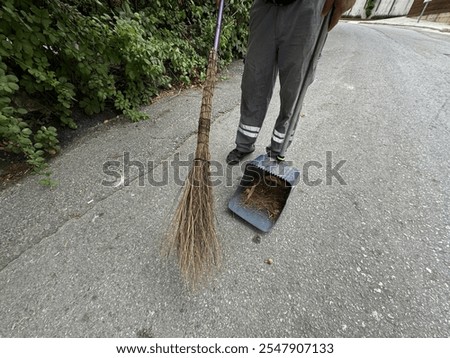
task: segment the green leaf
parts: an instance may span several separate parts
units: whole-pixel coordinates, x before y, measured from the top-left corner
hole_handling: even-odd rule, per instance
[[[9,82],[18,82],[18,78],[14,75],[8,75],[6,76],[5,77],[6,81]]]
[[[23,128],[25,129],[22,129],[22,133],[28,136],[32,134],[32,133],[31,129],[27,128]]]
[[[10,92],[15,91],[16,91],[20,88],[19,87],[16,83],[10,82],[6,85],[13,91]]]

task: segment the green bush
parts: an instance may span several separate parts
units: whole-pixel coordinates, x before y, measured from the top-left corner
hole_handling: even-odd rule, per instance
[[[372,12],[376,4],[375,5],[375,0],[369,0],[366,2],[365,9],[366,17],[369,18],[372,14]]]
[[[46,166],[44,158],[46,153],[55,154],[59,149],[56,129],[50,125],[57,122],[71,128],[77,128],[71,113],[76,105],[89,114],[99,113],[108,105],[114,106],[133,121],[146,118],[138,109],[163,89],[199,81],[204,78],[208,51],[212,45],[216,19],[215,1],[183,0],[148,1],[140,0],[80,0],[3,0],[0,9],[0,149],[24,154],[34,169],[42,172]],[[251,1],[237,1],[231,0],[226,2],[220,52],[221,66],[226,65],[233,59],[243,55],[247,39],[248,12]]]

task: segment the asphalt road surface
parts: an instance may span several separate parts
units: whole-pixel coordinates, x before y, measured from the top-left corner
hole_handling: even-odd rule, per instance
[[[174,264],[160,257],[160,245],[180,191],[173,164],[178,152],[183,162],[194,149],[201,92],[193,89],[172,95],[145,109],[152,119],[137,124],[118,119],[97,126],[50,162],[59,186],[52,190],[39,186],[37,177],[29,177],[1,192],[0,273],[0,337],[431,337],[450,336],[450,175],[450,35],[397,27],[342,23],[330,35],[315,80],[306,97],[301,123],[287,157],[301,170],[309,166],[272,233],[262,235],[229,213],[226,206],[242,175],[241,167],[225,170],[225,156],[232,148],[239,115],[241,62],[236,62],[223,72],[215,93],[211,148],[216,165],[218,184],[214,190],[218,232],[223,248],[223,267],[207,287],[194,294],[184,289]],[[278,98],[275,94],[256,149],[263,154],[277,114]],[[102,163],[118,160],[120,174],[105,173]],[[140,173],[136,162],[128,171],[124,161],[140,161],[144,168]],[[340,181],[329,171],[339,163]],[[188,170],[180,169],[180,181]],[[164,185],[164,173],[169,173]]]

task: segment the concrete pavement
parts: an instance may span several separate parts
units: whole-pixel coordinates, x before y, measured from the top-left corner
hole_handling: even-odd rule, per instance
[[[223,171],[225,179],[214,189],[219,236],[224,248],[224,263],[221,271],[205,289],[193,294],[184,290],[173,262],[167,262],[159,255],[162,239],[180,191],[171,168],[178,152],[184,161],[195,148],[195,133],[201,97],[199,90],[187,90],[145,108],[152,120],[134,124],[120,119],[99,125],[52,160],[51,167],[59,185],[56,189],[41,188],[36,177],[29,177],[0,193],[2,213],[0,220],[0,337],[363,337],[448,337],[450,333],[450,260],[449,183],[450,44],[448,34],[368,24],[342,23],[331,33],[314,81],[305,99],[304,116],[288,155],[301,170],[311,160],[323,166],[310,169],[309,180],[324,179],[319,186],[307,186],[303,180],[293,193],[285,211],[271,234],[261,235],[230,214],[226,207],[242,173],[239,167]],[[215,93],[211,146],[213,159],[221,163],[232,146],[238,120],[242,63],[236,62],[223,72]],[[131,161],[144,163],[144,172],[139,173],[140,163],[130,166],[130,186],[119,180],[112,187],[104,184],[116,177],[105,172],[105,161],[124,174],[125,152]],[[347,185],[326,185],[326,152],[332,153],[332,166],[341,160],[347,161],[340,172]],[[256,151],[263,153],[277,114],[279,99],[275,94]],[[168,174],[167,185],[150,184],[148,180],[161,181]],[[264,263],[269,257],[273,265]]]

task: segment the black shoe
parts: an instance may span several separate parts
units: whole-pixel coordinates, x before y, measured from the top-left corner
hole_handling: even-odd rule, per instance
[[[241,160],[242,159],[248,155],[254,152],[254,150],[253,150],[249,152],[242,152],[237,149],[233,149],[228,155],[226,159],[227,164],[231,166],[239,164],[239,163]]]
[[[274,152],[270,149],[272,148],[268,146],[267,148],[266,146],[266,153],[269,158],[274,159],[278,161],[284,161],[285,159],[284,155],[282,158],[277,152]]]

